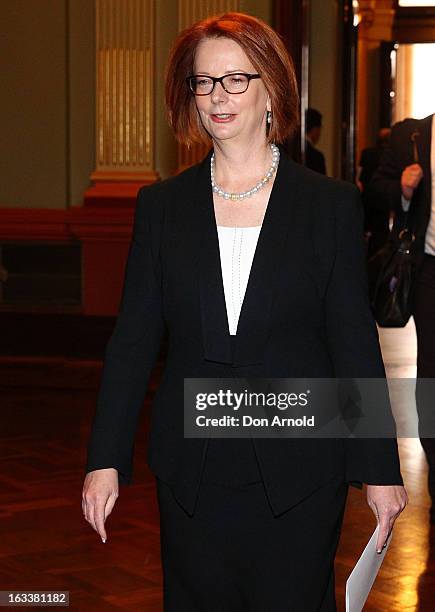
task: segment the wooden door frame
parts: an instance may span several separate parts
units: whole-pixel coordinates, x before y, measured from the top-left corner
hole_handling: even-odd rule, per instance
[[[310,30],[309,26],[310,8],[310,0],[273,0],[272,26],[281,36],[294,62],[300,97],[300,126],[295,136],[286,143],[287,152],[297,161],[303,163],[305,159],[305,112],[308,107],[309,91],[309,52]]]

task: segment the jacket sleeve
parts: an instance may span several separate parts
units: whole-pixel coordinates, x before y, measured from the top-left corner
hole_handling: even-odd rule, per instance
[[[335,203],[335,235],[336,249],[334,262],[325,298],[326,327],[328,344],[337,378],[386,378],[380,349],[377,328],[369,305],[363,233],[363,211],[358,189],[350,184]],[[344,439],[346,462],[346,481],[381,485],[402,484],[396,438],[351,439]],[[390,407],[381,402],[379,410],[388,410],[387,419],[392,417]]]
[[[401,177],[403,169],[399,159],[399,144],[403,133],[402,122],[393,126],[389,144],[385,149],[381,157],[379,165],[374,174],[369,184],[368,189],[367,196],[372,202],[374,207],[383,211],[388,210],[394,211],[400,218],[403,214],[403,210],[401,206]]]
[[[141,188],[138,194],[132,239],[127,260],[121,303],[115,327],[107,346],[97,403],[88,449],[86,472],[111,467],[117,470],[120,484],[130,484],[132,475],[134,440],[150,374],[158,353],[164,331],[164,323],[162,314],[159,249],[162,224],[153,202],[154,186]]]

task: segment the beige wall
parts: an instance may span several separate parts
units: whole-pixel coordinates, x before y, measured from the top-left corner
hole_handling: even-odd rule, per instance
[[[93,37],[93,3],[88,0],[16,0],[2,3],[2,34],[0,38],[1,71],[3,92],[0,98],[0,115],[2,122],[2,146],[0,150],[0,166],[3,170],[0,185],[0,206],[32,208],[63,208],[81,201],[83,192],[89,182],[88,177],[93,168],[94,132],[94,64]]]
[[[240,11],[259,18],[265,21],[266,23],[271,24],[272,14],[272,0],[240,0]]]
[[[0,38],[0,48],[2,83],[2,94],[0,98],[0,114],[2,125],[2,146],[0,150],[0,166],[2,170],[2,179],[0,183],[0,205],[15,207],[41,207],[56,208],[66,206],[66,168],[67,162],[65,145],[66,139],[66,49],[65,45],[66,3],[58,0],[14,0],[14,2],[3,2],[1,7],[2,31]]]
[[[68,205],[76,205],[82,203],[84,193],[90,183],[89,177],[95,166],[95,19],[94,2],[90,0],[71,0],[67,3],[69,7],[68,20],[68,67],[69,71],[68,112],[68,124],[69,136],[67,146],[69,176],[68,195]]]
[[[341,76],[339,60],[339,43],[340,39],[337,0],[311,0],[310,31],[310,42],[309,105],[319,110],[323,116],[323,126],[321,138],[317,146],[325,155],[328,175],[339,177],[340,118],[341,114]]]

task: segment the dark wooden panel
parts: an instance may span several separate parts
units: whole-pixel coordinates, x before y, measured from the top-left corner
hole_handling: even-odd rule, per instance
[[[339,4],[341,12],[341,22],[342,40],[341,44],[342,52],[342,98],[341,153],[341,178],[348,181],[353,182],[355,178],[356,154],[356,108],[357,78],[357,55],[358,33],[357,27],[354,24],[355,11],[356,9],[353,0],[341,0]]]
[[[0,316],[0,355],[7,355],[63,356],[67,358],[78,358],[101,359],[104,353],[104,349],[116,320],[112,317],[87,317],[80,315],[68,314],[28,313],[2,312]]]
[[[393,39],[400,43],[433,43],[435,39],[435,3],[431,6],[413,7],[400,7],[397,0],[395,2],[396,7],[395,16],[393,27]]]
[[[310,0],[274,0],[272,25],[282,38],[294,62],[301,102],[301,127],[293,139],[288,141],[286,145],[287,152],[297,161],[302,161],[305,153],[305,122],[304,117],[305,111],[308,106],[308,92],[309,80],[308,69],[309,47],[309,16]]]
[[[52,242],[32,244],[24,242],[0,244],[0,264],[3,276],[0,293],[0,304],[5,305],[19,304],[34,305],[48,304],[61,305],[81,305],[81,246],[77,244],[57,244]]]

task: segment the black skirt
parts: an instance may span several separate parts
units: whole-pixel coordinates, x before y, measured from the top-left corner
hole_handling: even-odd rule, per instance
[[[262,481],[236,487],[202,481],[195,513],[192,517],[179,505],[167,484],[157,478],[157,490],[160,513],[161,551],[164,582],[164,612],[313,612],[332,612],[336,610],[334,588],[334,561],[345,505],[347,490],[343,477],[339,476],[320,488],[300,503],[277,517],[273,516]]]

